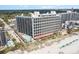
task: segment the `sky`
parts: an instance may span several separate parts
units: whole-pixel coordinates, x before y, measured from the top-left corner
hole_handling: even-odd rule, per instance
[[[78,8],[79,10],[79,5],[0,5],[0,10],[11,10],[24,9],[28,9],[26,10],[33,9],[64,9],[64,8],[68,9],[75,8],[73,9]]]

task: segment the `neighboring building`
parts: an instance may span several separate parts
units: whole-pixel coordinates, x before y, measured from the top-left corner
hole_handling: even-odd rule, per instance
[[[0,27],[0,46],[3,46],[7,44],[7,42],[5,32],[3,28],[4,27]]]
[[[71,11],[67,11],[66,13],[60,13],[62,22],[65,23],[65,21],[75,20],[79,20],[79,13]]]
[[[19,32],[26,34],[34,38],[39,38],[53,34],[55,32],[57,32],[61,30],[62,29],[62,25],[61,21],[60,16],[56,14],[56,13],[52,11],[51,13],[41,14],[38,12],[34,12],[34,14],[31,13],[31,16],[17,16],[16,18],[17,24],[17,28]]]

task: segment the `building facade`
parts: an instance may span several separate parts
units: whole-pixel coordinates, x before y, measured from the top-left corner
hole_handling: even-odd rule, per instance
[[[56,32],[60,31],[62,27],[61,20],[59,15],[55,14],[55,11],[53,14],[53,12],[45,14],[41,14],[38,12],[33,13],[35,14],[30,14],[33,16],[17,16],[16,18],[17,24],[17,28],[19,32],[32,36],[34,38],[39,38],[53,34],[55,32]]]
[[[1,26],[0,28],[0,46],[3,46],[7,44],[7,42],[5,32],[3,28]]]

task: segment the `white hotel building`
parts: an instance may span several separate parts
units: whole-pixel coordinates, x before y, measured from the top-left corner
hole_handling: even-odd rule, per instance
[[[36,38],[34,39],[44,37],[52,34],[56,32],[57,32],[61,31],[62,27],[61,19],[59,15],[57,15],[55,11],[51,11],[51,13],[41,14],[38,12],[31,13],[31,16],[17,16],[16,18],[17,24],[17,28],[19,32],[26,34],[32,37],[32,38]]]

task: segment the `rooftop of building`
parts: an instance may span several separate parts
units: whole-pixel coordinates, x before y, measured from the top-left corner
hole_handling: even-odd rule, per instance
[[[41,12],[36,11],[33,13],[29,13],[32,15],[30,16],[23,16],[23,13],[21,16],[17,16],[17,17],[30,18],[34,18],[47,17],[51,17],[60,16],[55,12],[57,11],[51,11],[49,14],[49,12],[42,14],[39,13]]]
[[[65,14],[74,13],[78,13],[75,11],[68,10],[68,11],[61,13],[58,14]]]

